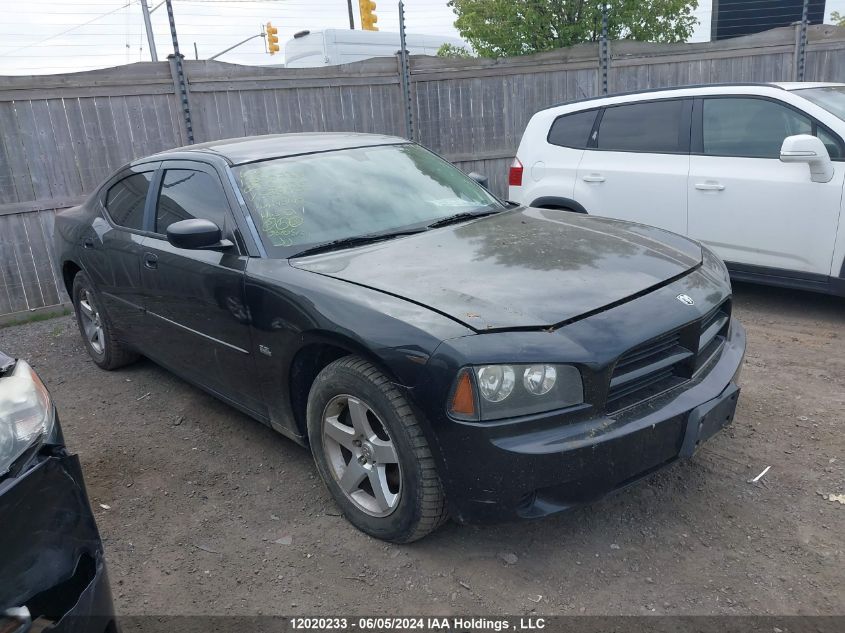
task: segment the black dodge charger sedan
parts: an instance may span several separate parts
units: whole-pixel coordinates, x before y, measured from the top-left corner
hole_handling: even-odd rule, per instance
[[[335,500],[353,525],[378,538],[406,542],[421,538],[451,516],[460,522],[512,517],[538,517],[596,499],[696,450],[697,446],[732,420],[738,396],[737,377],[745,350],[745,331],[731,316],[731,286],[723,262],[700,244],[656,228],[556,210],[519,207],[496,199],[480,184],[421,146],[389,136],[332,133],[279,135],[217,141],[169,151],[135,161],[118,171],[81,205],[56,216],[57,255],[87,349],[100,368],[115,369],[142,354],[312,450],[319,472]]]

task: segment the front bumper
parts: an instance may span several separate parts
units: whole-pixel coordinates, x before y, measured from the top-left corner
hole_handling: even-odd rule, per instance
[[[532,418],[530,425],[497,425],[461,424],[460,439],[452,444],[473,449],[442,455],[448,466],[447,496],[453,518],[461,522],[480,522],[503,519],[540,517],[597,500],[608,493],[626,486],[683,457],[690,457],[703,442],[732,421],[739,393],[737,381],[744,355],[746,342],[744,327],[736,319],[716,361],[703,375],[672,391],[611,417],[594,417],[573,422],[573,415],[558,412]]]
[[[67,454],[63,448],[45,447],[19,475],[0,480],[0,523],[3,527],[0,542],[0,614],[10,608],[26,606],[39,630],[60,631],[66,633],[101,633],[117,631],[102,544],[90,506],[77,456]]]

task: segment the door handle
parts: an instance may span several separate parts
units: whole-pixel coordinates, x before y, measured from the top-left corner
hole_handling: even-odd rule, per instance
[[[694,187],[698,190],[707,191],[721,191],[725,189],[725,186],[719,183],[706,182],[704,183],[696,183]]]
[[[582,181],[593,183],[600,183],[605,181],[605,177],[599,174],[592,174],[582,177]]]
[[[157,269],[157,255],[150,253],[144,253],[143,259],[144,261],[144,266],[149,269]]]
[[[89,238],[84,238],[82,244],[84,249],[90,249],[94,248],[94,243],[93,238],[87,237]]]

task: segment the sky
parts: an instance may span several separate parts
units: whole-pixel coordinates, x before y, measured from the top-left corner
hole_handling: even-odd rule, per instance
[[[21,75],[72,72],[151,60],[144,29],[140,0],[0,0],[0,75]],[[347,0],[172,0],[181,52],[188,58],[194,59],[194,42],[201,58],[207,58],[259,31],[268,20],[278,27],[282,53],[272,56],[265,52],[263,39],[258,38],[220,57],[221,61],[252,65],[282,64],[285,41],[303,29],[348,28]],[[455,15],[444,0],[405,0],[407,32],[459,37],[453,25]],[[172,48],[165,6],[161,6],[151,14],[159,58],[164,60]],[[379,30],[398,31],[398,1],[376,0]],[[701,0],[695,13],[700,22],[690,41],[709,40],[711,0]],[[845,14],[845,0],[827,0],[826,19],[833,9]],[[357,0],[353,0],[356,28],[358,24]],[[150,7],[155,7],[160,0],[149,0]]]

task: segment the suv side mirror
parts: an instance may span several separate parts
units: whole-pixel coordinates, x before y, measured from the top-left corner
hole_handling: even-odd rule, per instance
[[[834,174],[834,167],[826,147],[816,136],[804,134],[785,137],[780,154],[780,161],[787,163],[807,163],[810,169],[811,179],[814,182],[826,183],[832,179]]]
[[[205,219],[194,218],[180,221],[170,224],[167,229],[167,239],[169,243],[178,248],[187,249],[223,249],[233,246],[229,240],[222,240],[222,234],[220,229],[215,223]]]
[[[489,182],[487,177],[477,172],[472,172],[468,173],[468,177],[470,178],[486,189],[489,189]]]

